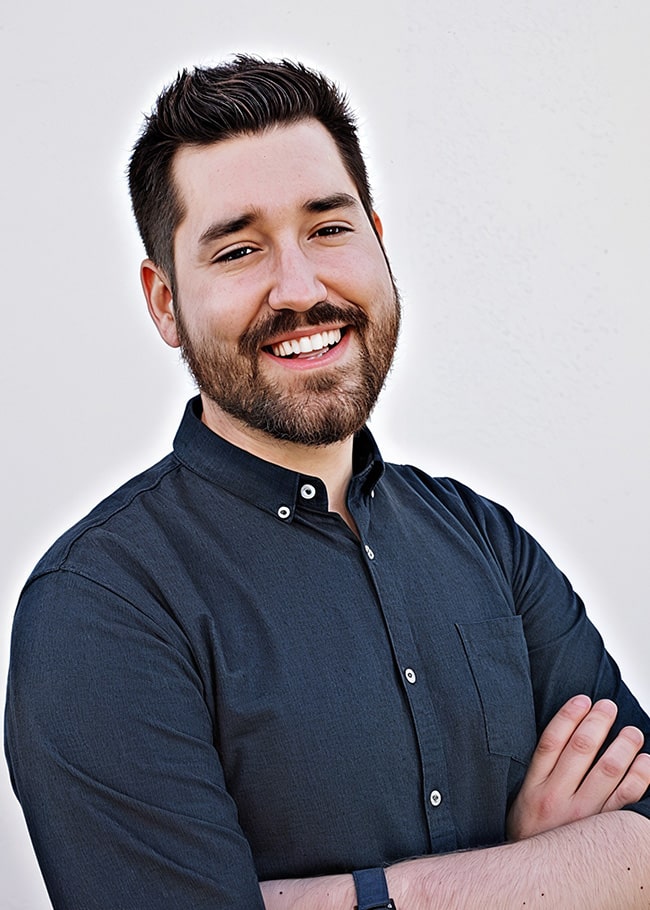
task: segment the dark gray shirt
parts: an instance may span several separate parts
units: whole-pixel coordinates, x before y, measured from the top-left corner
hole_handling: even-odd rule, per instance
[[[269,464],[225,442],[201,424],[199,399],[189,404],[170,456],[114,493],[53,546],[27,582],[16,616],[7,708],[7,748],[12,775],[55,908],[241,910],[262,906],[256,880],[349,871],[416,855],[501,843],[507,815],[541,731],[563,702],[579,691],[618,702],[618,727],[636,723],[650,736],[650,722],[625,686],[569,583],[535,541],[504,510],[454,481],[430,478],[413,467],[384,465],[368,431],[358,434],[349,503],[361,540],[328,507],[322,481]],[[634,807],[650,817],[650,798]]]

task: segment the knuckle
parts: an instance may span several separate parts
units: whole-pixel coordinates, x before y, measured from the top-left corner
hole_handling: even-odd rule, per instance
[[[615,790],[609,802],[612,808],[620,808],[625,805],[639,800],[644,794],[650,784],[650,756],[642,752],[635,760]]]
[[[646,789],[646,785],[642,781],[637,778],[628,776],[621,783],[616,790],[616,801],[619,808],[625,805],[636,801],[641,798]]]
[[[570,822],[578,821],[593,813],[591,808],[586,808],[578,802],[576,802],[567,807],[567,812],[566,821]]]
[[[595,751],[596,746],[593,738],[586,733],[578,731],[573,736],[571,740],[571,747],[577,752],[582,755],[587,755]]]
[[[613,779],[619,779],[625,770],[625,766],[612,756],[605,755],[598,764],[598,767],[600,771],[605,777]]]
[[[539,752],[543,754],[551,754],[561,749],[561,742],[560,738],[555,736],[552,732],[545,731],[540,738],[537,747],[536,747]]]
[[[541,823],[547,823],[556,817],[558,806],[557,807],[558,800],[554,794],[548,793],[539,797],[536,804],[535,810],[535,814]]]
[[[650,754],[644,753],[640,753],[635,759],[632,768],[632,772],[643,782],[644,789],[650,786]]]

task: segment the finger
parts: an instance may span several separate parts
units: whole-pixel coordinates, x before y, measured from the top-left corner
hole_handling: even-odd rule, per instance
[[[633,762],[623,780],[605,803],[602,811],[614,811],[622,808],[641,799],[650,786],[650,756],[646,753],[640,753]]]
[[[644,738],[642,732],[636,727],[629,726],[622,729],[588,773],[576,793],[575,804],[581,816],[581,806],[587,806],[590,810],[600,812],[608,800],[624,780],[643,744]]]
[[[544,729],[532,758],[526,777],[526,783],[530,785],[536,785],[544,781],[552,772],[563,750],[567,745],[571,737],[588,714],[591,707],[591,701],[587,695],[577,695],[564,704]]]
[[[605,699],[596,702],[578,726],[559,756],[554,769],[554,775],[565,782],[571,793],[576,791],[595,760],[613,725],[617,715],[617,707],[612,701]]]

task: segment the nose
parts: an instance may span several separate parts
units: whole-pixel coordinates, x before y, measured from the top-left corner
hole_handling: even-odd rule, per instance
[[[268,296],[268,303],[274,310],[291,309],[297,311],[306,311],[316,304],[325,300],[327,296],[327,289],[317,274],[315,265],[303,249],[298,245],[283,249],[278,253],[274,271],[271,289]]]

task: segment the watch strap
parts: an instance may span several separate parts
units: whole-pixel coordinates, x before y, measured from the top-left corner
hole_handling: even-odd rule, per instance
[[[357,902],[355,910],[396,910],[395,904],[389,896],[384,869],[380,867],[371,869],[359,870],[352,872],[356,890]]]

